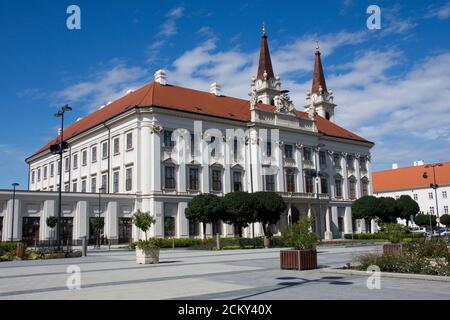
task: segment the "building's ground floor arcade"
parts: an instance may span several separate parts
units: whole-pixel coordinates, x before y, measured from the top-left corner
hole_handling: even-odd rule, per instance
[[[184,212],[192,196],[160,194],[146,195],[96,194],[84,193],[63,193],[62,207],[61,232],[64,243],[80,244],[82,238],[86,237],[91,244],[96,243],[98,237],[103,243],[116,244],[125,243],[144,238],[144,234],[132,224],[132,215],[138,209],[150,212],[157,220],[148,233],[148,237],[174,237],[178,238],[201,237],[212,237],[218,234],[223,237],[232,237],[240,233],[232,226],[219,221],[213,224],[206,224],[205,230],[202,224],[192,222],[186,219]],[[58,216],[58,194],[53,192],[39,192],[17,191],[13,199],[13,191],[4,190],[0,192],[0,241],[25,241],[31,244],[37,241],[56,239],[55,230],[48,227],[46,221],[49,216]],[[279,233],[286,225],[296,222],[303,215],[308,215],[314,217],[314,223],[313,230],[323,239],[328,240],[341,238],[346,234],[365,232],[366,228],[364,224],[352,220],[351,207],[351,202],[339,201],[333,201],[328,198],[318,199],[300,195],[296,196],[288,195],[283,195],[289,209],[281,215],[280,221],[272,228],[275,234]],[[256,237],[264,235],[259,223],[255,223],[241,231],[244,237]],[[93,222],[93,217],[100,217],[104,223],[104,227],[100,234],[94,233]]]

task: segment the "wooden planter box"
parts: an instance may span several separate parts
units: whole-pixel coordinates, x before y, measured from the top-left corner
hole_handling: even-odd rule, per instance
[[[20,258],[23,258],[25,253],[25,248],[22,246],[18,245],[16,248],[16,256]]]
[[[263,239],[263,243],[265,248],[271,248],[273,245],[273,241],[272,239],[268,237],[264,237]]]
[[[402,252],[404,249],[404,244],[400,243],[391,243],[387,244],[384,244],[383,247],[383,254],[387,255],[388,254],[393,255],[402,253]]]
[[[136,263],[141,264],[158,264],[159,262],[159,248],[152,248],[142,249],[136,248]]]
[[[296,270],[300,270],[317,269],[317,250],[281,250],[280,253],[280,268],[283,269]]]

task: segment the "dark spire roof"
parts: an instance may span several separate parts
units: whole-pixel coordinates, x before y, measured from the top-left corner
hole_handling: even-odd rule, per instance
[[[272,65],[269,49],[267,38],[265,25],[263,23],[263,33],[261,39],[261,43],[260,54],[258,71],[257,75],[257,79],[265,80],[264,79],[264,72],[268,73],[267,74],[267,78],[269,79],[273,79],[275,78],[273,70]]]
[[[313,78],[312,89],[311,93],[316,93],[319,91],[319,87],[322,87],[323,91],[324,92],[328,93],[325,78],[322,64],[321,59],[321,55],[320,50],[318,44],[317,46],[315,56],[315,62]]]

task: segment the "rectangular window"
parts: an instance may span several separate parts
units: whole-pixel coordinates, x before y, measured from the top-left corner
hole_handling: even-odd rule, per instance
[[[109,153],[108,150],[108,142],[104,142],[102,145],[102,157],[103,159],[107,158]]]
[[[311,148],[307,147],[304,147],[303,150],[303,157],[305,161],[312,161],[312,155]]]
[[[113,141],[113,154],[116,155],[120,153],[120,138],[115,138]]]
[[[222,170],[220,169],[212,169],[212,190],[218,192],[222,191]]]
[[[192,220],[189,220],[189,236],[198,236],[200,235],[199,228],[199,223]]]
[[[191,168],[193,167],[189,168],[189,185],[188,183],[189,190],[195,191],[199,190],[199,169],[197,168]]]
[[[418,201],[418,194],[413,194],[413,199],[416,201]]]
[[[72,185],[72,192],[77,192],[77,181],[74,181]]]
[[[275,190],[275,175],[265,175],[265,191],[269,191],[274,192]]]
[[[237,161],[238,157],[238,142],[237,138],[234,138],[233,145],[233,156],[235,161]]]
[[[81,182],[81,192],[83,192],[83,193],[87,192],[87,182],[84,178]]]
[[[433,200],[433,194],[434,193],[430,192],[428,193],[430,201],[432,198]]]
[[[306,174],[308,175],[305,175],[305,189],[306,193],[314,193],[313,178],[310,174]]]
[[[68,157],[66,158],[65,159],[65,172],[68,172],[70,169],[70,158]]]
[[[357,199],[356,198],[356,182],[351,180],[349,182],[349,196],[351,200]]]
[[[91,162],[94,163],[97,161],[97,146],[93,146],[91,150]]]
[[[166,147],[173,147],[174,145],[174,141],[172,141],[172,134],[173,132],[169,130],[164,130],[163,133],[163,146]]]
[[[103,174],[101,177],[101,188],[102,188],[104,193],[106,192],[107,188],[108,179],[108,175],[107,174]]]
[[[126,171],[126,191],[131,191],[132,189],[132,184],[133,172],[133,168],[127,168]]]
[[[211,152],[211,157],[215,157],[216,155],[216,147],[214,146],[211,147],[211,146],[215,141],[216,137],[212,136],[210,140],[210,149],[212,149]]]
[[[87,150],[83,150],[85,151],[82,151],[82,166],[86,166],[87,164]]]
[[[118,193],[119,191],[119,171],[115,171],[113,174],[113,193]]]
[[[31,174],[31,183],[33,183],[34,185],[35,181],[35,171],[32,171]]]
[[[368,182],[366,181],[362,181],[361,184],[362,192],[362,196],[367,196],[368,194]]]
[[[271,141],[267,141],[266,146],[266,153],[267,157],[271,157],[272,155],[272,145]]]
[[[131,132],[129,133],[127,133],[126,138],[126,150],[131,150],[133,147],[133,133]]]
[[[44,171],[43,178],[45,181],[47,178],[48,171],[48,167],[46,166],[44,166],[44,170],[43,173]]]
[[[69,183],[66,183],[64,186],[64,190],[65,192],[69,192],[70,191],[70,187]],[[59,186],[58,189],[59,191]]]
[[[336,168],[340,168],[341,166],[341,158],[339,154],[338,153],[334,153],[333,155],[333,159],[334,165]]]
[[[447,191],[442,191],[442,198],[446,199],[447,197]]]
[[[284,149],[285,153],[284,151],[285,158],[292,159],[293,157],[293,146],[291,145],[285,145]]]
[[[60,175],[61,173],[60,161],[58,161],[57,164],[57,174]]]
[[[78,167],[78,154],[74,154],[73,157],[73,169],[77,169]]]
[[[335,182],[335,188],[336,196],[337,198],[341,198],[342,196],[342,181],[340,179],[336,179]]]
[[[448,206],[444,206],[444,214],[448,214],[449,213],[449,209]]]
[[[328,194],[328,182],[327,178],[321,178],[321,193],[324,194]]]
[[[354,169],[354,165],[353,156],[351,155],[347,155],[347,168],[352,170]]]
[[[195,135],[191,133],[190,136],[190,153],[192,157],[195,155]]]
[[[434,208],[432,205],[430,208],[430,214],[434,214]]]
[[[242,191],[242,172],[238,171],[234,171],[233,174],[233,192]]]
[[[50,177],[54,177],[54,164],[53,162],[50,166]]]
[[[324,151],[320,151],[319,154],[319,162],[321,167],[325,167],[326,165],[326,153]]]
[[[39,167],[37,175],[37,181],[39,182],[41,179],[41,170]]]
[[[295,174],[294,170],[290,169],[286,169],[285,175],[286,179],[286,192],[295,192]]]
[[[97,177],[91,177],[91,193],[96,193],[97,191]]]
[[[165,180],[164,178],[165,184],[164,183],[165,189],[175,189],[176,185],[175,174],[175,167],[173,166],[165,166],[164,169],[164,174]]]

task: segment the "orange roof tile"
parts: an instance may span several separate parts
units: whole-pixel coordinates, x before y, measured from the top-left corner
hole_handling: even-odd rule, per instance
[[[426,165],[422,165],[382,171],[377,172],[373,172],[373,187],[374,193],[377,193],[389,191],[414,189],[428,187],[433,181],[433,171],[432,167],[426,168]],[[436,183],[439,185],[450,185],[450,162],[446,162],[441,166],[435,168],[436,178]],[[425,171],[427,174],[428,178],[422,178]]]
[[[96,111],[67,127],[64,131],[64,139],[68,139],[88,130],[109,120],[134,107],[144,107],[153,106],[205,115],[244,122],[248,122],[251,118],[250,111],[250,102],[247,100],[225,96],[217,96],[210,93],[182,87],[170,85],[161,85],[158,83],[153,82],[142,87],[137,90],[122,97],[103,108]],[[316,117],[319,132],[329,136],[354,140],[371,143],[365,139],[319,116]],[[34,156],[49,149],[51,145],[57,143],[58,138],[56,137],[37,151]],[[265,111],[274,112],[276,107],[259,103],[257,107]],[[303,118],[307,118],[307,114],[304,112],[297,111],[297,116]]]

